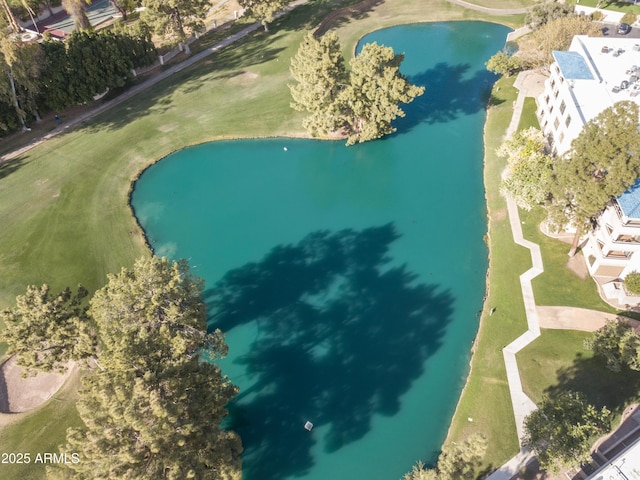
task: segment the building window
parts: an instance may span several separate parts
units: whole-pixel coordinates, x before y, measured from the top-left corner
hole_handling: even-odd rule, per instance
[[[554,90],[554,98],[557,98],[559,93],[559,90]]]
[[[561,114],[564,114],[566,107],[565,101],[563,99],[559,107],[560,109]]]
[[[565,136],[564,133],[560,133],[558,140],[560,144],[561,143],[563,142]]]
[[[556,73],[560,76],[561,73],[558,65],[555,66]]]
[[[565,121],[565,126],[568,127],[569,127],[569,126],[571,122],[571,116],[569,115],[567,115],[567,117]]]
[[[548,104],[549,104],[550,100],[550,96],[548,94],[545,98],[545,103]]]
[[[554,129],[557,130],[559,126],[559,122],[560,123],[558,118],[557,117],[554,121]],[[560,141],[562,141],[561,139]]]
[[[552,91],[555,87],[555,79],[553,79],[550,84]]]

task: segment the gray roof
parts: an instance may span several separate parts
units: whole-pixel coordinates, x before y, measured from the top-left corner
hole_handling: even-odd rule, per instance
[[[578,52],[570,51],[557,51],[553,50],[552,54],[560,69],[564,78],[568,80],[593,80],[594,78],[585,60]]]

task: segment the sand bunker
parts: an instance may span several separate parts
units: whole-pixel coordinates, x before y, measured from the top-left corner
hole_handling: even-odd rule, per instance
[[[66,374],[48,373],[40,373],[33,377],[24,378],[20,376],[24,370],[16,364],[15,355],[5,362],[0,368],[0,413],[19,413],[28,411],[37,407],[47,401],[64,383],[71,373],[74,363],[69,364]]]

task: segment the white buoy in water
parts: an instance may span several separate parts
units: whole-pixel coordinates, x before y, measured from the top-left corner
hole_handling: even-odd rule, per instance
[[[288,150],[287,147],[284,147],[284,151],[287,151]]]
[[[312,422],[307,421],[304,426],[305,430],[310,431],[312,430],[314,426]]]

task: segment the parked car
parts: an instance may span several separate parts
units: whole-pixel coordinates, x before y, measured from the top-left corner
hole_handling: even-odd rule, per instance
[[[631,30],[631,26],[625,23],[622,23],[618,25],[617,32],[619,34],[624,35],[628,34]]]

